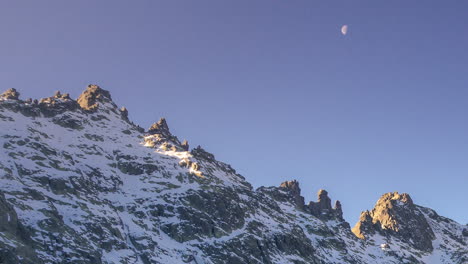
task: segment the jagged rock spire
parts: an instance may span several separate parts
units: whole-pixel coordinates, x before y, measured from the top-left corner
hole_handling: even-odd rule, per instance
[[[146,133],[149,134],[145,138],[146,146],[157,147],[163,150],[180,151],[188,151],[188,142],[180,143],[179,139],[170,132],[168,125],[165,118],[161,118],[159,121],[151,125],[151,126]]]
[[[328,192],[326,190],[320,189],[317,194],[318,198],[318,202],[309,202],[308,206],[307,206],[309,210],[312,214],[317,216],[319,217],[325,214],[328,214],[331,210],[331,200],[328,196]]]
[[[151,134],[170,134],[169,128],[168,126],[165,118],[161,118],[158,122],[153,124],[148,130],[148,133]]]
[[[15,100],[19,100],[20,93],[14,88],[11,88],[1,94],[1,98],[2,97],[5,99]]]
[[[338,199],[335,203],[335,205],[333,209],[335,213],[335,214],[339,219],[343,220],[343,214],[341,202]]]
[[[385,194],[380,197],[375,206],[371,211],[366,211],[362,213],[358,222],[352,230],[355,235],[363,239],[368,235],[378,232],[384,235],[392,235],[411,242],[414,247],[428,252],[432,250],[432,241],[435,237],[433,232],[424,216],[414,204],[408,193],[399,194],[398,192],[391,192]]]
[[[316,216],[320,218],[330,219],[334,218],[344,222],[341,203],[337,200],[333,209],[331,205],[331,200],[329,196],[327,191],[323,189],[320,189],[317,194],[318,198],[317,202],[309,202],[305,209],[307,211]]]
[[[189,144],[187,140],[184,140],[181,144],[182,148],[186,151],[190,150],[189,149]]]
[[[280,188],[282,188],[286,190],[293,196],[296,207],[297,208],[302,210],[304,208],[305,204],[304,198],[305,197],[301,196],[301,190],[299,186],[299,182],[297,180],[294,180],[290,181],[286,181],[282,183],[281,182]]]
[[[331,200],[328,196],[328,192],[326,190],[320,189],[318,192],[318,202],[319,208],[323,210],[323,209],[330,210],[332,209],[331,204]]]
[[[126,107],[121,107],[120,110],[121,115],[124,120],[129,121],[128,116],[128,111]]]
[[[99,102],[110,102],[112,101],[110,93],[108,91],[101,88],[98,85],[90,84],[85,91],[81,94],[77,100],[78,104],[80,105],[82,109],[89,111],[94,111],[98,108]]]

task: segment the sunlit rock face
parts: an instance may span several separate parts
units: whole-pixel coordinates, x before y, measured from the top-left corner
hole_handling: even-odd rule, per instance
[[[0,95],[0,97],[1,97],[8,100],[19,100],[19,97],[20,95],[15,88],[11,88],[9,89]]]
[[[165,118],[161,118],[158,122],[152,124],[146,133],[145,140],[145,146],[156,148],[166,151],[188,151],[188,144],[186,141],[185,144],[181,143],[179,139],[170,132],[169,127]]]
[[[170,134],[168,125],[165,118],[161,118],[157,123],[155,123],[149,128],[148,133],[151,134],[162,134],[166,135]]]
[[[432,241],[435,237],[433,232],[425,217],[414,204],[410,196],[406,193],[400,194],[396,192],[384,194],[377,202],[373,210],[362,213],[359,221],[353,229],[353,231],[359,238],[365,238],[367,234],[371,234],[378,232],[384,235],[389,235],[397,237],[409,242],[416,248],[425,251],[433,251]]]
[[[111,96],[109,92],[99,87],[98,85],[90,84],[84,92],[78,97],[77,101],[81,108],[88,111],[96,111],[99,105],[99,102],[103,103],[106,102],[112,102]]]
[[[276,187],[260,187],[256,189],[230,165],[216,159],[215,155],[200,146],[190,149],[187,141],[181,142],[171,132],[165,118],[161,119],[146,130],[130,122],[127,108],[120,108],[112,101],[110,93],[96,85],[89,85],[76,101],[61,91],[39,100],[28,99],[22,102],[18,91],[11,89],[0,95],[0,212],[0,264],[69,264],[121,264],[186,263],[199,264],[250,263],[254,264],[273,263],[336,263],[365,264],[374,263],[468,263],[468,228],[442,216],[430,209],[414,204],[408,194],[386,193],[379,201],[374,209],[363,214],[353,233],[343,217],[341,202],[336,201],[334,207],[327,191],[319,190],[317,201],[305,203],[298,181],[287,181]]]

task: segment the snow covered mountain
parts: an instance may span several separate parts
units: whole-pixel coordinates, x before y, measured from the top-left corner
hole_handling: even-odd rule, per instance
[[[379,199],[374,209],[362,213],[360,220],[353,229],[342,217],[341,204],[337,201],[333,207],[326,191],[320,189],[317,202],[305,203],[297,181],[284,182],[278,187],[262,187],[255,189],[229,165],[215,159],[214,155],[199,147],[190,150],[187,141],[182,142],[170,132],[167,122],[163,118],[146,131],[129,120],[127,110],[116,106],[108,92],[95,85],[89,85],[76,101],[58,91],[54,96],[39,100],[20,100],[18,92],[12,88],[0,96],[0,226],[0,263],[10,264],[73,263],[350,263],[468,263],[468,227],[441,216],[431,209],[415,205],[408,194],[386,193]]]

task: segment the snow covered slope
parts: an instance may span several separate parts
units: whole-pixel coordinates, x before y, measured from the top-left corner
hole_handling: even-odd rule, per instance
[[[433,210],[414,205],[408,195],[385,194],[377,204],[375,210],[365,213],[352,232],[349,224],[342,218],[341,205],[338,201],[333,208],[327,191],[319,190],[318,201],[305,204],[297,181],[282,183],[280,187],[262,187],[256,190],[228,164],[216,160],[214,155],[199,147],[189,150],[188,143],[171,134],[166,122],[163,118],[147,131],[129,121],[127,110],[118,108],[107,91],[91,84],[76,101],[65,94],[57,93],[51,97],[39,100],[19,100],[19,93],[12,89],[0,96],[0,226],[0,263],[199,263],[468,263],[468,228],[436,214]]]

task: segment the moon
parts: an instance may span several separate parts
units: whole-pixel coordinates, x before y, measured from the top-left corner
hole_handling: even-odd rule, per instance
[[[341,28],[341,33],[344,35],[346,35],[348,30],[348,25],[343,25]]]

